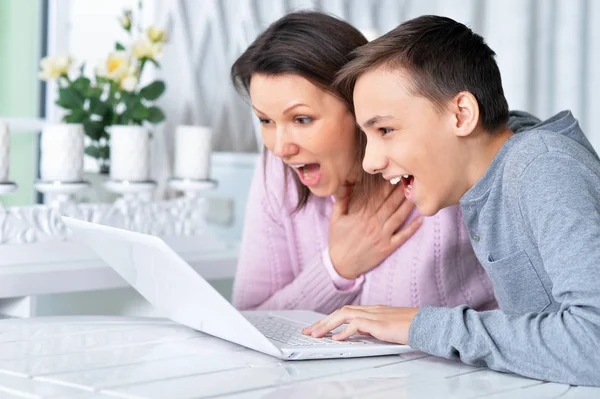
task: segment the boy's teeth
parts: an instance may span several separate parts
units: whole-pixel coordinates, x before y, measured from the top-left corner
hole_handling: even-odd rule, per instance
[[[407,175],[403,175],[404,178],[408,179],[410,175],[406,174]]]
[[[291,165],[292,167],[297,169],[300,168],[304,167],[306,165],[304,164],[301,164],[297,165]]]
[[[401,180],[400,176],[395,178],[391,179],[390,182],[393,186],[394,185],[398,184]]]

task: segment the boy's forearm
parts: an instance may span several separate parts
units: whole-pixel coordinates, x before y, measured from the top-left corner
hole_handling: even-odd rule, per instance
[[[468,364],[488,367],[495,370],[514,373],[528,377],[542,380],[577,385],[600,385],[600,357],[594,337],[600,336],[600,327],[591,320],[597,319],[597,315],[585,315],[586,311],[582,308],[566,310],[561,312],[518,315],[509,315],[499,310],[477,312],[465,305],[451,309],[447,308],[427,307],[420,310],[416,315],[411,325],[409,335],[409,345],[414,348],[434,355],[451,359],[459,359]]]

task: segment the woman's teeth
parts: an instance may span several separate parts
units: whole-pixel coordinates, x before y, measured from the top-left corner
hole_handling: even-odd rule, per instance
[[[297,165],[289,165],[293,168],[298,169],[303,167],[307,165],[303,164],[299,164]]]

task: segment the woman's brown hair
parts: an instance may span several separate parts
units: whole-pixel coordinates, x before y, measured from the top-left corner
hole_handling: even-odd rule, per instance
[[[346,103],[349,109],[352,110],[352,99],[338,91],[333,85],[336,75],[349,60],[350,52],[367,43],[367,39],[355,28],[346,22],[329,15],[317,12],[304,11],[289,14],[274,22],[260,35],[234,63],[231,69],[231,78],[237,91],[248,96],[252,74],[278,75],[291,74],[302,76],[322,89],[332,93]],[[296,212],[305,206],[310,196],[310,190],[302,184],[296,174],[292,174],[299,195]],[[362,163],[366,142],[358,128],[356,134],[357,147],[356,162]],[[361,172],[361,178],[372,179],[370,175]]]

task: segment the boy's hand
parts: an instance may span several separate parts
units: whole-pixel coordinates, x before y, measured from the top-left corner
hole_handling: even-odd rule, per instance
[[[345,306],[325,318],[304,329],[303,334],[315,337],[322,337],[332,330],[343,324],[348,324],[345,329],[331,337],[336,340],[343,340],[355,334],[370,335],[380,340],[393,343],[402,344],[408,344],[408,339],[409,327],[419,308],[403,308],[383,306]]]

